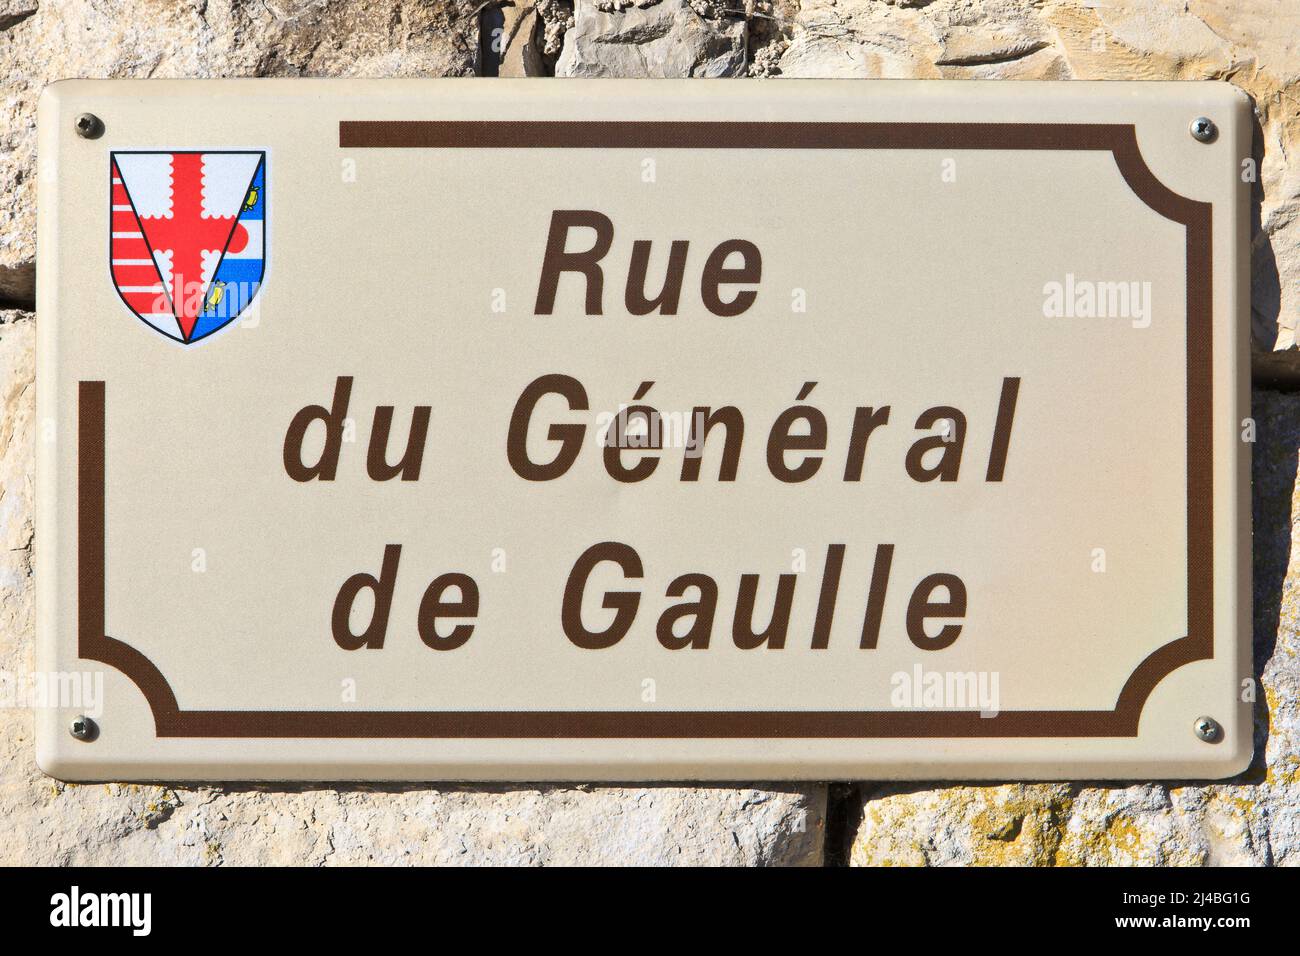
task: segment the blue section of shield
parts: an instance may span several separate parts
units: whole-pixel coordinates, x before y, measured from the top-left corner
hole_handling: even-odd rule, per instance
[[[238,317],[257,294],[265,270],[265,212],[266,208],[265,165],[265,159],[259,165],[254,175],[246,208],[242,210],[238,220],[250,231],[260,233],[263,246],[263,257],[255,259],[225,256],[219,265],[207,293],[209,306],[197,319],[190,341],[196,341],[219,330]]]
[[[241,214],[241,219],[256,220],[263,220],[265,216],[265,159],[259,165],[254,175],[252,188],[256,190],[256,198],[251,208],[244,210]]]

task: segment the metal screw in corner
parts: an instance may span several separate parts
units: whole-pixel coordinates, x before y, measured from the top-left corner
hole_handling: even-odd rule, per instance
[[[1217,138],[1218,132],[1216,124],[1208,118],[1203,116],[1195,118],[1190,125],[1190,134],[1198,141],[1204,143],[1211,143]]]
[[[79,715],[70,722],[69,731],[72,737],[83,742],[94,740],[98,733],[98,728],[93,720],[83,715]]]
[[[96,139],[104,132],[104,124],[98,117],[90,113],[83,113],[77,117],[74,124],[78,135],[86,139]]]
[[[1208,716],[1201,716],[1194,722],[1194,730],[1197,737],[1201,740],[1208,743],[1215,743],[1221,739],[1223,732],[1221,725],[1214,719]]]

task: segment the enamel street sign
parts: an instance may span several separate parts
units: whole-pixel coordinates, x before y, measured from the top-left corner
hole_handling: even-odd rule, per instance
[[[46,772],[68,779],[626,779],[1223,777],[1251,759],[1246,231],[1251,180],[1249,102],[1227,84],[1088,83],[300,81],[64,82],[45,92],[40,118],[38,674],[59,696],[38,713],[38,760]]]

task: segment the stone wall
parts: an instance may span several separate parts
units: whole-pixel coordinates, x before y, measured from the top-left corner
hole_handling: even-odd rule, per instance
[[[470,76],[481,71],[542,76],[918,77],[1028,79],[1229,79],[1254,96],[1257,120],[1258,206],[1253,243],[1252,335],[1255,352],[1255,659],[1259,686],[1256,764],[1237,781],[1207,786],[1153,783],[960,785],[854,783],[744,786],[346,787],[63,785],[34,768],[30,714],[0,709],[0,863],[442,863],[997,864],[1300,864],[1300,547],[1293,532],[1300,451],[1300,396],[1266,389],[1300,385],[1300,162],[1288,159],[1300,149],[1300,8],[1286,0],[568,0],[543,0],[502,10],[507,47],[496,65],[490,37],[480,37],[481,5],[470,0],[0,0],[0,55],[5,109],[0,124],[0,670],[21,674],[32,667],[32,579],[39,546],[32,519],[35,230],[35,100],[46,82],[64,77],[367,76]]]

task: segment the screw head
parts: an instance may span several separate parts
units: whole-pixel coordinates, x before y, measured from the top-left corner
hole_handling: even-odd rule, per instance
[[[1194,730],[1197,737],[1204,742],[1211,743],[1217,742],[1222,738],[1223,730],[1220,724],[1210,716],[1201,716],[1194,722]]]
[[[77,117],[74,124],[78,135],[86,139],[94,139],[102,135],[104,128],[102,121],[92,113],[83,113]]]
[[[1198,142],[1207,143],[1213,142],[1217,138],[1218,132],[1216,124],[1208,118],[1203,116],[1195,118],[1190,125],[1190,133]]]
[[[80,741],[87,742],[96,738],[99,729],[93,720],[83,715],[78,715],[70,722],[69,729],[71,736]]]

